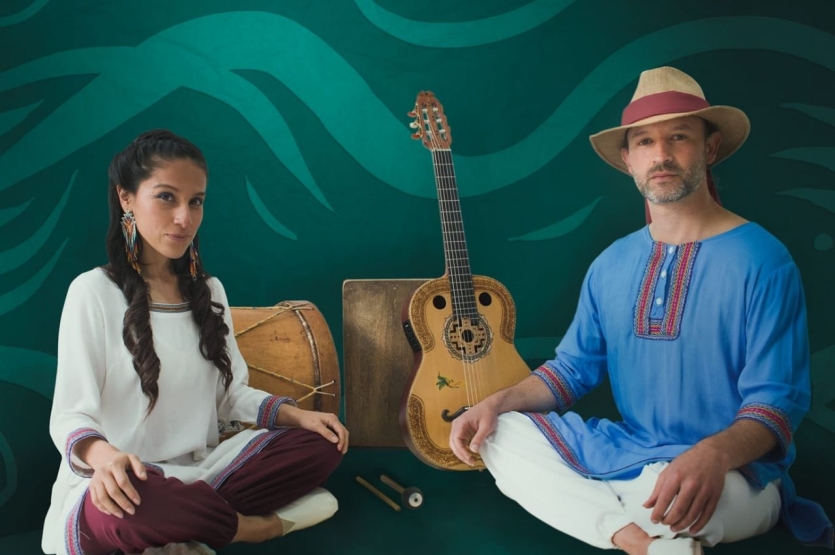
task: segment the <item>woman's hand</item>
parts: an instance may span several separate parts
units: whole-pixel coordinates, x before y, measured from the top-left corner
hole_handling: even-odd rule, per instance
[[[334,414],[300,409],[289,404],[285,404],[280,407],[276,421],[276,425],[295,427],[316,432],[335,444],[338,450],[343,454],[347,453],[349,432]]]
[[[108,445],[113,450],[108,454],[101,454],[93,466],[94,472],[91,478],[89,488],[89,495],[95,507],[105,514],[123,518],[123,511],[132,515],[135,511],[134,506],[140,504],[141,499],[129,478],[128,473],[129,468],[140,480],[146,480],[147,476],[145,467],[141,460],[135,455],[122,452],[113,447]]]

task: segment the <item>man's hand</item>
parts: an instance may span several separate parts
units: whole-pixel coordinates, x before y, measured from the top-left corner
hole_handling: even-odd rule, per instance
[[[689,528],[691,534],[698,533],[708,522],[714,513],[724,488],[725,476],[729,469],[725,461],[726,457],[705,444],[698,444],[676,458],[661,472],[651,495],[644,504],[644,508],[654,508],[651,515],[652,522],[656,523],[660,522],[671,527],[672,532],[678,532]]]
[[[129,478],[127,471],[129,468],[141,480],[147,479],[145,467],[137,455],[125,453],[111,447],[110,453],[102,458],[94,467],[94,471],[90,481],[89,492],[93,505],[104,514],[116,516],[118,518],[123,518],[123,511],[132,515],[135,511],[134,505],[139,505],[141,499]]]
[[[449,440],[452,451],[461,461],[471,466],[475,463],[472,453],[478,453],[483,440],[496,429],[498,415],[505,412],[516,411],[542,411],[553,410],[556,406],[554,395],[544,381],[535,375],[531,375],[511,387],[496,392],[474,406],[453,421]]]
[[[289,404],[285,404],[280,407],[276,424],[281,425],[295,427],[318,433],[330,441],[336,444],[337,449],[343,454],[347,453],[349,432],[335,414],[300,409]]]
[[[478,453],[481,444],[486,437],[496,429],[498,412],[494,403],[488,398],[465,412],[453,421],[450,436],[450,445],[453,452],[461,461],[471,466],[475,463],[471,453]]]

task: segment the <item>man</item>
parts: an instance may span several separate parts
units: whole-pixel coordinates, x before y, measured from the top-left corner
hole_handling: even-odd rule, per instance
[[[547,524],[599,548],[620,548],[631,555],[700,554],[703,547],[763,534],[781,519],[802,542],[832,546],[833,527],[818,504],[797,498],[787,472],[796,455],[791,437],[810,405],[809,351],[805,304],[799,272],[785,247],[761,227],[721,207],[708,169],[733,154],[747,138],[750,121],[740,109],[709,105],[698,83],[679,70],[664,67],[642,73],[634,97],[623,113],[622,125],[591,136],[593,148],[607,163],[632,176],[647,202],[650,225],[615,242],[592,263],[583,283],[577,312],[554,357],[523,381],[484,400],[454,421],[450,442],[457,457],[470,464],[478,452],[503,492]],[[601,383],[607,374],[623,421],[615,422],[565,412],[577,399]]]

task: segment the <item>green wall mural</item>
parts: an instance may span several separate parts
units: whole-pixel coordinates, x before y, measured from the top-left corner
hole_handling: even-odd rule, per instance
[[[752,120],[752,136],[739,152],[715,170],[724,205],[770,230],[787,245],[801,269],[808,303],[813,359],[814,404],[807,420],[835,435],[835,298],[831,285],[835,270],[835,19],[829,0],[803,2],[805,10],[779,1],[674,4],[654,1],[637,4],[602,0],[493,0],[407,3],[394,0],[251,0],[62,2],[45,0],[9,0],[0,9],[0,538],[40,529],[58,456],[47,435],[59,316],[67,286],[76,275],[104,261],[107,165],[112,155],[143,130],[163,126],[189,138],[204,150],[211,170],[201,245],[207,269],[222,279],[233,305],[261,306],[287,299],[309,299],[323,311],[341,351],[341,283],[348,278],[430,278],[443,274],[443,252],[430,154],[410,137],[408,113],[419,90],[432,90],[444,105],[453,136],[453,151],[473,272],[496,278],[510,289],[518,309],[517,347],[531,365],[549,357],[573,314],[583,273],[595,256],[612,241],[644,224],[642,202],[632,183],[596,158],[587,135],[617,123],[643,69],[672,64],[697,78],[712,103],[742,107]]]

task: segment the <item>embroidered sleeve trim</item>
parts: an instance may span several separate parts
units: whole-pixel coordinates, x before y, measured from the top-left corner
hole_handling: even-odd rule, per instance
[[[527,413],[526,411],[525,415],[529,417],[545,436],[552,445],[567,464],[577,472],[587,477],[591,474],[588,469],[584,466],[556,428],[550,422],[547,417],[539,413]]]
[[[759,422],[771,430],[777,438],[783,457],[787,451],[792,440],[792,432],[789,418],[786,413],[779,409],[768,405],[757,403],[754,403],[743,406],[738,412],[735,419],[751,419]]]
[[[260,405],[256,423],[258,427],[271,430],[279,428],[275,423],[280,406],[286,403],[296,407],[296,401],[289,397],[271,396],[264,399]]]
[[[91,437],[97,437],[106,441],[106,438],[96,430],[89,428],[81,428],[70,433],[67,438],[65,456],[68,463],[72,471],[76,474],[83,477],[88,478],[93,474],[92,469],[83,467],[78,465],[73,462],[73,451],[74,447],[78,442]]]
[[[542,379],[549,388],[557,401],[559,412],[565,411],[576,402],[576,398],[568,384],[562,376],[547,364],[543,364],[532,373]]]

